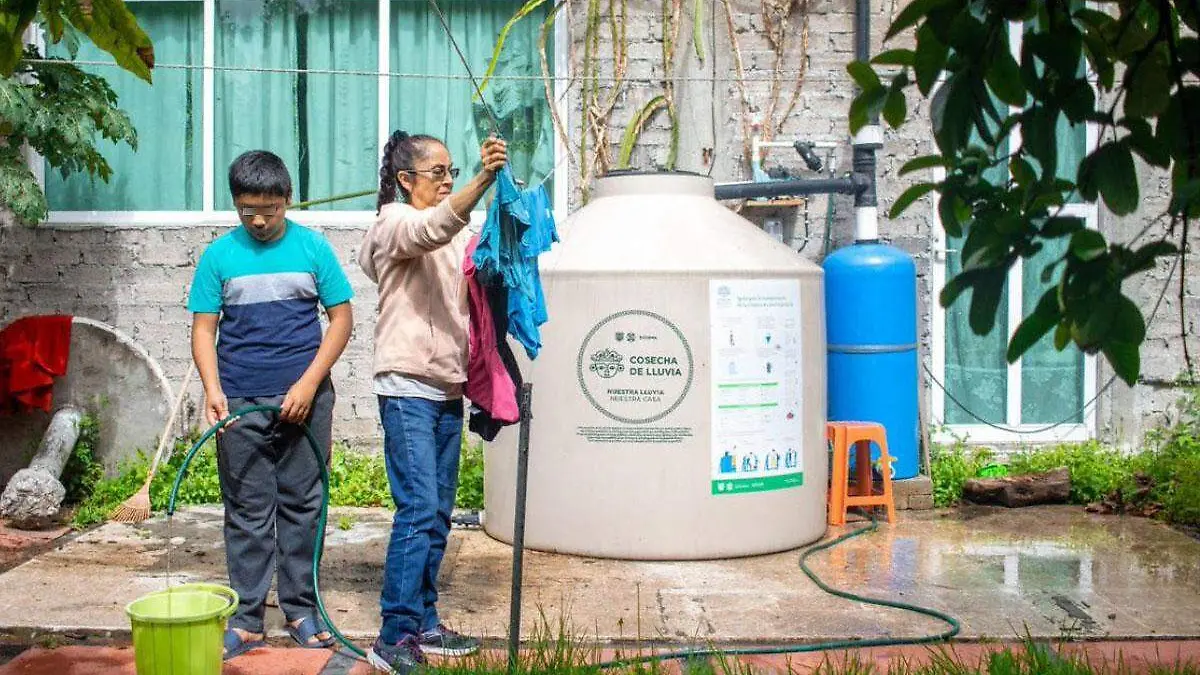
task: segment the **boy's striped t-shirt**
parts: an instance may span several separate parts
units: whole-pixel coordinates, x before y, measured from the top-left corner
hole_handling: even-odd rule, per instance
[[[201,255],[190,290],[188,309],[195,313],[220,314],[217,353],[220,381],[226,396],[245,398],[285,394],[310,365],[320,345],[322,334],[317,304],[328,308],[350,301],[354,292],[330,244],[321,234],[288,220],[284,236],[272,242],[259,242],[241,226],[215,240]]]

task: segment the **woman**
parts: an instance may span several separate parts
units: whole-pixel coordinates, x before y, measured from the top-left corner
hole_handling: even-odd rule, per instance
[[[381,166],[377,220],[367,233],[358,257],[359,266],[379,288],[374,354],[374,390],[378,397],[384,436],[386,467],[396,511],[386,558],[381,602],[382,628],[368,658],[377,669],[404,672],[424,662],[423,654],[464,655],[478,650],[479,641],[446,628],[438,618],[436,580],[446,546],[457,485],[463,414],[462,390],[466,378],[468,355],[468,292],[462,266],[470,234],[465,229],[471,213],[506,161],[506,143],[490,138],[481,147],[482,170],[459,192],[451,192],[458,172],[444,143],[434,137],[394,132],[386,145]]]

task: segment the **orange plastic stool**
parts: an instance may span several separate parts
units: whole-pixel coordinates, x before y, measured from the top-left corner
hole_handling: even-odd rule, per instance
[[[891,478],[891,458],[888,452],[885,429],[881,424],[869,422],[828,422],[826,426],[826,436],[833,449],[831,480],[828,502],[828,524],[833,525],[843,525],[846,521],[847,508],[858,506],[885,506],[889,524],[896,521]],[[870,458],[872,441],[880,448],[880,472],[882,476],[881,492],[875,492],[873,484]],[[850,469],[849,454],[851,446],[855,448],[855,482],[850,481]]]

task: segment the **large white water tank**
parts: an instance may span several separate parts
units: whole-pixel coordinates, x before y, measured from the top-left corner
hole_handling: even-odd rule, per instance
[[[717,202],[710,178],[686,173],[623,173],[599,179],[591,202],[562,224],[563,242],[543,257],[541,266],[550,320],[542,329],[543,350],[535,362],[522,361],[522,370],[533,389],[525,544],[537,550],[626,559],[701,559],[752,555],[788,550],[819,539],[826,530],[827,455],[824,433],[826,398],[822,270]],[[512,542],[518,432],[512,426],[485,449],[485,530],[496,539]]]

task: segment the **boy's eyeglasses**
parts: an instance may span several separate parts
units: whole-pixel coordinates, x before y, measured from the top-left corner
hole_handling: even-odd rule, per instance
[[[436,166],[431,169],[421,170],[409,169],[404,171],[407,173],[416,173],[427,174],[435,181],[439,181],[444,180],[447,174],[453,179],[457,179],[460,173],[460,168],[456,167],[452,167],[448,169],[442,166]]]
[[[243,218],[252,218],[256,216],[261,216],[265,218],[272,218],[280,211],[280,206],[260,207],[252,207],[246,206],[244,207],[238,207],[236,210],[239,216]]]

